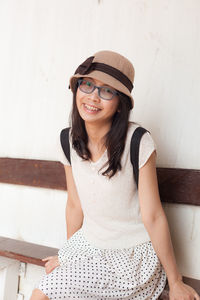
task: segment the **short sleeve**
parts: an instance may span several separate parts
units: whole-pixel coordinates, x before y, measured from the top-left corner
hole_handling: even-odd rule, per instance
[[[58,134],[57,143],[56,152],[57,150],[57,161],[61,162],[64,165],[71,166],[71,165],[66,156],[65,155],[64,151],[63,151],[60,139],[60,134]]]
[[[146,132],[142,137],[140,142],[139,153],[139,169],[144,166],[155,149],[157,152],[157,148],[155,143],[150,133],[148,132]],[[157,156],[157,153],[156,154]]]

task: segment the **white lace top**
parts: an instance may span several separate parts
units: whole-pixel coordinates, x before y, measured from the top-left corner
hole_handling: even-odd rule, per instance
[[[126,140],[125,148],[121,158],[122,169],[109,179],[101,174],[106,168],[103,168],[99,174],[98,171],[107,160],[107,149],[97,162],[88,161],[83,161],[72,147],[70,139],[71,162],[72,170],[83,211],[84,217],[82,229],[86,239],[93,245],[100,248],[112,249],[129,248],[150,240],[150,238],[141,220],[140,208],[136,184],[134,180],[133,169],[130,159],[130,143],[133,132],[140,125],[130,122]],[[152,153],[157,148],[150,134],[146,132],[141,139],[139,151],[139,169],[145,164]],[[59,157],[59,161],[66,165],[70,165],[62,150],[61,144],[58,150]]]

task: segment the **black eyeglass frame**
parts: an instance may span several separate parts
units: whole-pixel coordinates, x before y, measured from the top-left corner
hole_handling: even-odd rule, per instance
[[[110,99],[106,99],[101,96],[100,95],[100,90],[103,88],[109,88],[108,86],[97,86],[92,82],[90,80],[90,82],[93,86],[92,90],[90,91],[92,92],[87,92],[81,89],[81,83],[86,79],[79,78],[81,79],[77,79],[79,80],[77,81],[79,89],[83,92],[87,94],[91,94],[97,87],[98,91],[98,94],[99,98],[103,99],[104,100],[109,101],[113,99],[116,95],[119,96],[119,92],[118,92],[112,88],[110,88],[112,92],[113,94],[111,98]]]

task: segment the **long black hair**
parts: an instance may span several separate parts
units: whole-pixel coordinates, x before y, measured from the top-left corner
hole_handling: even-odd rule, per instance
[[[101,174],[110,178],[119,170],[121,170],[121,157],[124,150],[126,137],[128,128],[128,122],[131,106],[131,102],[130,98],[126,95],[118,91],[119,95],[119,103],[118,108],[114,115],[113,115],[111,127],[110,129],[104,138],[105,142],[104,144],[107,150],[108,160],[99,171],[104,167],[108,166],[108,168]],[[83,160],[87,160],[91,159],[91,154],[88,148],[88,136],[86,130],[84,121],[81,117],[78,111],[76,103],[76,95],[78,86],[77,84],[73,94],[73,103],[71,115],[71,121],[70,119],[72,130],[71,129],[72,141],[72,145],[78,154]]]

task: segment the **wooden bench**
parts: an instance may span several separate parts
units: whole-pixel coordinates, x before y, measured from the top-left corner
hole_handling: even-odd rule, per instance
[[[5,183],[24,185],[47,188],[62,190],[67,190],[65,174],[63,166],[60,162],[37,160],[6,158],[0,158],[0,182]],[[157,168],[160,197],[162,202],[196,205],[200,205],[200,170],[163,168]],[[40,266],[44,266],[45,263],[41,259],[47,256],[57,255],[58,249],[9,238],[5,237],[0,237],[0,256],[17,260],[21,262],[34,264]],[[184,277],[183,281],[192,286],[200,295],[200,280]],[[169,299],[169,289],[168,283],[159,299],[165,300]]]
[[[15,259],[21,262],[34,264],[40,266],[44,266],[45,262],[42,261],[43,258],[49,256],[57,255],[59,249],[50,247],[32,243],[27,242],[14,239],[0,236],[0,256],[6,257],[8,258]]]

